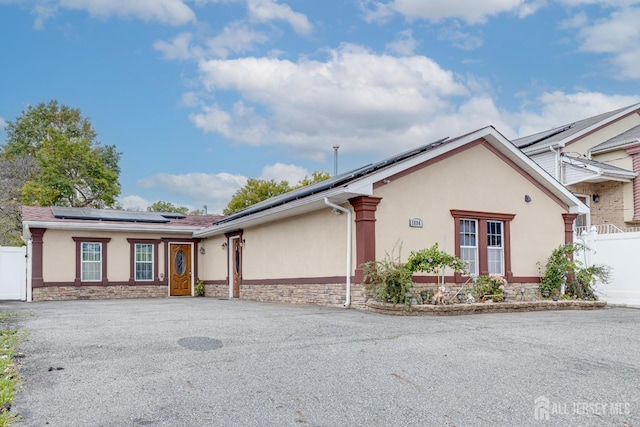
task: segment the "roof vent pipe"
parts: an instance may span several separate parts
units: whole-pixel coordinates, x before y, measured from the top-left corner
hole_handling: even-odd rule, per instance
[[[335,145],[333,146],[334,152],[334,172],[333,176],[337,176],[338,170],[338,153],[339,145]]]

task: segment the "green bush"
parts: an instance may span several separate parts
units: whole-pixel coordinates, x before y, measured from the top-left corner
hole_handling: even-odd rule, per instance
[[[363,264],[364,279],[367,286],[375,292],[376,298],[383,302],[391,302],[394,304],[404,304],[409,308],[411,304],[411,297],[406,297],[413,290],[412,273],[406,266],[406,265],[400,262],[400,255],[395,260],[393,255],[386,254],[382,261],[373,261]]]
[[[603,283],[608,283],[611,275],[611,270],[609,266],[598,264],[587,267],[580,261],[575,259],[575,254],[580,251],[584,251],[589,250],[584,245],[576,244],[567,244],[557,247],[548,259],[544,269],[539,288],[543,295],[554,296],[559,295],[562,285],[565,285],[565,293],[575,298],[581,299],[586,297],[590,299],[597,299],[593,286],[596,279]]]

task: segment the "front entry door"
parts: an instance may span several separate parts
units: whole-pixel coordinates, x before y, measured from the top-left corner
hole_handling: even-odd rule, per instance
[[[170,244],[170,296],[186,296],[191,295],[191,284],[192,280],[191,276],[192,272],[191,263],[191,244]]]
[[[241,240],[237,238],[232,239],[233,245],[232,243],[231,265],[233,281],[232,296],[234,298],[240,298],[240,285],[242,278],[242,249]]]

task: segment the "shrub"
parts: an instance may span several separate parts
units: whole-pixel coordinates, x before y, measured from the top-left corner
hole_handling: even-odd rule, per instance
[[[575,298],[582,298],[587,297],[591,299],[597,299],[593,287],[596,279],[603,283],[608,283],[611,275],[611,270],[609,266],[598,264],[593,265],[589,267],[585,267],[581,261],[574,259],[576,252],[589,250],[584,245],[576,244],[565,244],[555,249],[547,261],[544,270],[539,288],[542,294],[550,296],[558,295],[563,285],[565,285],[565,292]]]
[[[391,302],[394,304],[404,304],[409,308],[411,304],[411,297],[406,294],[410,294],[413,288],[412,273],[400,259],[400,254],[396,258],[393,251],[391,255],[387,253],[382,261],[374,261],[368,262],[362,265],[365,282],[369,288],[374,291],[376,298],[383,302]]]

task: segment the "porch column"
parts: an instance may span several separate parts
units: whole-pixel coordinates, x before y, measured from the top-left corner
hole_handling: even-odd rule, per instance
[[[564,222],[565,244],[569,244],[573,243],[573,234],[574,236],[573,227],[573,223],[578,214],[564,213],[562,215]]]
[[[32,265],[32,288],[42,287],[44,283],[43,278],[43,236],[46,231],[44,228],[32,228],[30,229],[32,244],[32,257],[31,261]]]
[[[363,270],[361,265],[370,261],[375,261],[376,252],[375,237],[375,213],[378,205],[382,199],[378,197],[362,196],[348,200],[355,210],[356,236],[356,258],[355,281],[360,282],[363,280]]]
[[[632,184],[633,188],[633,221],[640,221],[640,176],[639,176],[634,179]],[[640,149],[640,145],[635,145],[625,150],[628,155],[631,156],[633,168],[633,171],[640,175]]]

